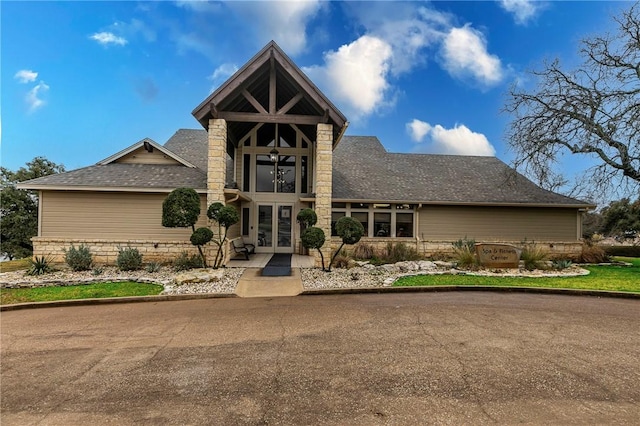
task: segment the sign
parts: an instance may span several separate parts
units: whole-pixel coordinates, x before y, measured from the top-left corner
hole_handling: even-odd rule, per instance
[[[518,268],[521,251],[520,249],[514,246],[506,244],[490,244],[480,243],[475,245],[476,251],[480,265],[487,267],[502,268]]]

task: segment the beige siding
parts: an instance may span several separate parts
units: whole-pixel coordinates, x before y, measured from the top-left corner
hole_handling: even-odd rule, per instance
[[[192,230],[183,228],[166,228],[162,226],[162,203],[168,194],[135,193],[82,192],[75,191],[42,191],[41,237],[83,239],[128,240],[156,240],[160,241],[181,240],[189,240]],[[206,197],[201,195],[201,215],[196,227],[207,226],[206,209]]]
[[[498,207],[442,206],[425,206],[419,212],[419,238],[424,241],[452,241],[466,236],[481,241],[501,240],[506,241],[536,240],[543,241],[575,241],[579,238],[577,234],[579,217],[576,209],[560,208],[532,208]]]
[[[140,164],[179,164],[177,161],[156,149],[154,149],[152,153],[147,151],[142,147],[120,158],[116,161],[117,163]]]

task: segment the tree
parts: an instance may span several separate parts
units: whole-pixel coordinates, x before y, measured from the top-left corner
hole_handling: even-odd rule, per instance
[[[336,221],[336,233],[341,237],[342,241],[341,245],[331,258],[328,269],[329,273],[331,271],[331,267],[336,257],[340,252],[345,244],[353,245],[360,241],[361,238],[364,234],[364,227],[356,218],[345,216]]]
[[[194,189],[188,188],[177,188],[168,195],[163,202],[162,223],[163,227],[191,227],[193,232],[190,240],[193,245],[196,246],[201,257],[203,266],[207,266],[205,254],[202,247],[212,240],[213,234],[210,229],[203,227],[196,229],[195,225],[200,214],[200,197]]]
[[[612,202],[602,210],[603,223],[602,224],[602,231],[605,235],[623,237],[630,235],[635,236],[640,230],[640,198],[633,203],[627,198],[624,199]]]
[[[221,203],[217,202],[209,205],[207,212],[207,216],[212,220],[218,223],[218,234],[219,238],[212,241],[217,244],[218,248],[214,262],[213,267],[218,268],[222,265],[225,256],[223,252],[223,248],[227,239],[228,228],[239,222],[240,219],[238,211],[232,206],[225,206]],[[225,228],[223,233],[221,228]]]
[[[33,246],[31,240],[37,233],[38,196],[35,191],[20,190],[15,187],[17,183],[65,171],[64,166],[50,161],[43,157],[36,157],[31,161],[26,163],[26,167],[22,167],[15,172],[0,166],[0,183],[1,187],[0,200],[0,253],[10,259],[27,257],[33,254]]]
[[[640,6],[636,4],[614,19],[619,29],[614,35],[607,34],[583,40],[580,52],[585,59],[580,67],[572,71],[563,70],[558,59],[544,65],[543,70],[530,72],[537,81],[536,90],[529,92],[516,84],[510,89],[505,111],[515,116],[508,131],[509,143],[516,156],[514,163],[517,168],[522,168],[546,189],[555,189],[569,182],[559,169],[559,158],[566,153],[586,156],[596,161],[595,165],[584,171],[584,176],[574,182],[573,191],[594,194],[610,193],[613,188],[637,193],[640,188]]]

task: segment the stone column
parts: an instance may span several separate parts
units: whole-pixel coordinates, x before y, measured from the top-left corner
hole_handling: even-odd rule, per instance
[[[322,249],[325,260],[325,266],[328,266],[331,254],[331,210],[332,188],[332,162],[333,140],[333,126],[330,124],[321,124],[317,124],[316,149],[316,166],[315,173],[316,179],[315,186],[316,190],[315,209],[318,219],[316,226],[320,228],[324,231],[326,237],[326,241]],[[316,250],[315,261],[317,266],[321,265],[320,257]]]
[[[226,151],[227,143],[227,122],[223,119],[210,119],[208,133],[208,160],[207,175],[207,207],[213,203],[218,202],[225,204],[224,189],[226,178],[226,161],[227,155]],[[215,244],[211,243],[207,245],[206,255],[208,262],[212,262],[218,247]],[[214,233],[214,238],[221,238],[217,233],[218,227],[209,225]],[[202,213],[206,214],[206,210]]]

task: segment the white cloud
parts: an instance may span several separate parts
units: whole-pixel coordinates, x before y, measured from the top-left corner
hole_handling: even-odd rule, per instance
[[[186,9],[190,9],[195,12],[199,13],[212,12],[218,12],[221,8],[221,4],[206,0],[179,0],[174,3],[178,6]]]
[[[447,35],[442,46],[441,52],[443,61],[443,67],[452,75],[462,79],[470,77],[485,86],[495,85],[501,81],[504,75],[500,59],[496,56],[488,53],[486,40],[481,32],[472,28],[469,24],[459,28],[452,28]]]
[[[31,89],[26,95],[25,100],[29,108],[29,112],[33,112],[38,109],[44,106],[45,102],[42,98],[45,92],[48,92],[49,86],[42,81]]]
[[[513,15],[516,23],[521,25],[525,25],[539,13],[544,7],[544,3],[539,1],[525,0],[500,0],[499,2],[502,8]]]
[[[258,36],[260,44],[265,44],[273,39],[286,52],[291,55],[296,55],[304,51],[307,45],[307,23],[321,10],[322,4],[320,0],[298,0],[296,1],[271,1],[249,2],[240,1],[227,3],[228,6],[238,13],[246,22],[250,22]]]
[[[324,54],[324,65],[304,68],[304,72],[308,74],[312,80],[324,87],[330,97],[346,108],[356,120],[373,112],[380,107],[391,102],[387,97],[390,87],[387,78],[389,72],[392,53],[392,48],[386,41],[366,35],[347,45],[343,45],[336,51],[330,51]]]
[[[441,154],[460,155],[487,156],[494,156],[496,151],[484,134],[473,132],[463,124],[456,124],[452,129],[447,129],[440,125],[431,126],[429,123],[416,119],[406,124],[407,130],[413,140],[419,143],[416,150],[420,152],[425,152]],[[427,142],[423,143],[426,138]]]
[[[235,64],[228,63],[224,63],[214,70],[213,74],[207,78],[212,81],[214,86],[213,85],[212,91],[214,90],[221,84],[225,81],[239,69]]]
[[[125,38],[117,36],[111,32],[101,32],[93,34],[89,37],[102,45],[107,45],[112,44],[119,45],[123,46],[123,45],[127,44],[127,40]]]
[[[17,72],[14,76],[14,78],[18,80],[21,83],[29,83],[35,81],[38,75],[38,73],[31,70],[28,70],[24,69],[26,70],[21,70]]]

